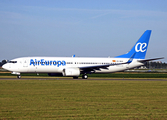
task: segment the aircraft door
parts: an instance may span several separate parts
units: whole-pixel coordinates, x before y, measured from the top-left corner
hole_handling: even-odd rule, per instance
[[[27,59],[23,59],[23,67],[28,67],[28,60]]]

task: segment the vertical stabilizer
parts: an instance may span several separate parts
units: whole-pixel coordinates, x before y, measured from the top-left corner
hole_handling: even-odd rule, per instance
[[[146,51],[147,53],[147,48],[148,46],[151,33],[151,30],[146,30],[140,38],[133,47],[127,54],[125,54],[115,57],[116,58],[129,58],[134,54],[135,54],[134,57],[136,59],[145,59]]]

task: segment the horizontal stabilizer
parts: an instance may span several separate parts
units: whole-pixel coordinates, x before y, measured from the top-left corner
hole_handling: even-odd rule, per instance
[[[160,59],[164,59],[164,57],[160,57],[162,58],[156,58],[150,59],[138,60],[138,62],[144,62],[156,60]]]

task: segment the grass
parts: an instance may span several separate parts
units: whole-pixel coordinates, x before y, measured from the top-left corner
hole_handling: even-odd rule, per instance
[[[109,119],[107,120],[114,119],[167,119],[167,82],[165,81],[120,81],[110,80],[112,81],[104,80],[41,80],[13,80],[4,80],[0,79],[0,119]]]

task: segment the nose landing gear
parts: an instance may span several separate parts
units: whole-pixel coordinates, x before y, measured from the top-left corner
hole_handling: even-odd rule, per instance
[[[17,78],[20,79],[21,77],[21,75],[18,75]]]

